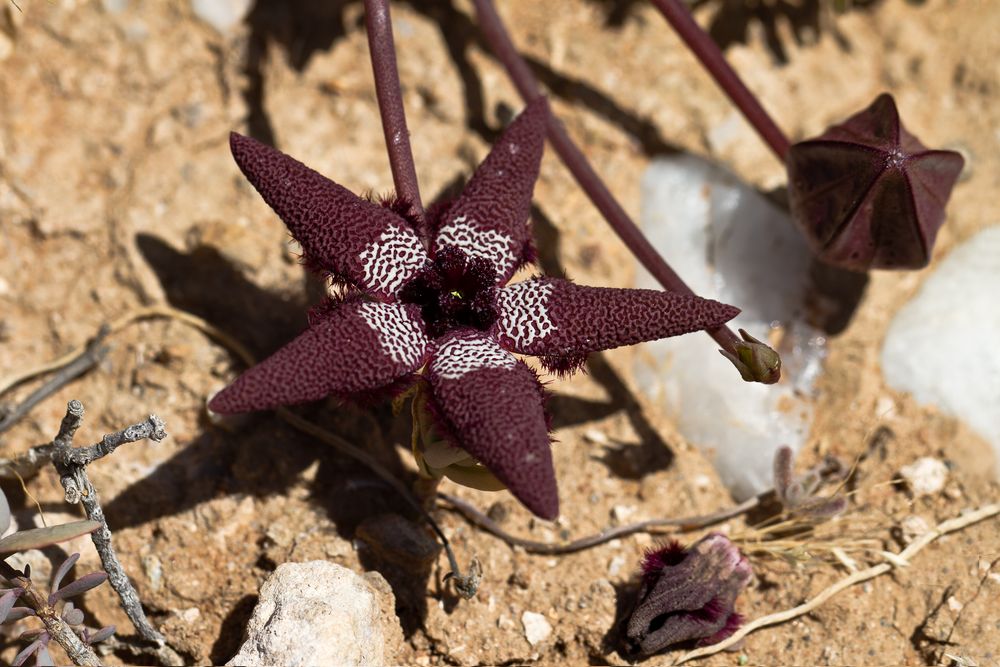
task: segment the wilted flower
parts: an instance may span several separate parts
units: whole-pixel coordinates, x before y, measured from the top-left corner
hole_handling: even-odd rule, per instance
[[[937,233],[944,220],[944,208],[965,162],[959,153],[947,150],[929,150],[903,127],[893,97],[883,93],[867,108],[838,125],[830,127],[821,136],[792,145],[786,159],[792,213],[819,257],[830,264],[851,270],[920,268],[929,263]]]
[[[539,277],[507,285],[514,272],[533,258],[529,218],[531,195],[538,175],[548,119],[547,102],[534,101],[507,129],[455,202],[431,208],[425,220],[408,219],[409,204],[396,201],[383,206],[364,200],[284,154],[248,138],[232,134],[231,149],[240,168],[301,244],[307,264],[347,287],[346,295],[312,311],[308,330],[260,364],[250,369],[208,403],[211,410],[229,414],[333,397],[350,398],[400,390],[412,384],[421,368],[426,383],[417,406],[418,431],[429,440],[417,448],[425,472],[445,474],[476,486],[504,485],[535,514],[548,519],[558,515],[558,500],[541,387],[533,371],[511,353],[537,355],[546,368],[566,372],[580,365],[588,353],[718,326],[737,315],[737,308],[697,297],[659,291],[584,287],[565,280]]]
[[[743,619],[734,609],[736,598],[752,578],[752,570],[748,560],[728,538],[719,533],[711,533],[686,549],[675,542],[647,553],[642,563],[642,579],[637,602],[628,622],[626,632],[631,651],[641,655],[651,655],[673,644],[693,640],[699,645],[714,644],[731,635],[741,624]]]

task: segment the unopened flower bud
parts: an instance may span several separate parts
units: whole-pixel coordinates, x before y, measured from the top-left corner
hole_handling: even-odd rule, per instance
[[[945,206],[964,165],[963,157],[955,151],[928,149],[903,126],[893,97],[883,93],[867,108],[814,138],[794,144],[788,152],[786,163],[789,180],[789,199],[793,216],[819,257],[827,263],[850,270],[921,268],[929,262],[938,231],[945,219]]]
[[[765,384],[774,384],[780,379],[781,369],[781,361],[779,356],[774,350],[764,343],[748,334],[744,329],[738,329],[744,341],[736,344],[736,354],[731,353],[725,350],[720,350],[720,353],[734,364],[744,380],[748,382],[759,382]]]
[[[729,539],[720,533],[711,533],[686,550],[674,541],[660,549],[648,552],[642,563],[642,580],[637,603],[628,621],[627,638],[632,651],[640,655],[650,655],[674,644],[693,640],[700,645],[714,644],[731,635],[741,624],[743,619],[734,609],[736,598],[753,576],[749,561]]]

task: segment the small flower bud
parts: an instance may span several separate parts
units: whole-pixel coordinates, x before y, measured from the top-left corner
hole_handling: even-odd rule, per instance
[[[732,634],[742,622],[742,617],[734,611],[735,599],[751,579],[752,571],[748,560],[729,539],[719,533],[711,533],[686,550],[674,541],[660,549],[648,552],[642,563],[642,580],[636,605],[628,621],[627,639],[632,651],[640,655],[651,655],[673,644],[695,639],[700,646],[716,643]]]
[[[744,329],[738,329],[744,341],[736,344],[736,354],[731,353],[725,350],[720,350],[720,353],[734,364],[744,380],[748,382],[759,382],[765,384],[774,384],[780,379],[781,369],[781,361],[779,356],[774,350],[764,343],[751,336]]]

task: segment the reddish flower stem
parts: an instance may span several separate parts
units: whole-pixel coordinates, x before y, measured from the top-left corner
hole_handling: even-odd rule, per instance
[[[365,0],[365,19],[378,103],[396,195],[411,204],[411,213],[418,218],[423,218],[424,212],[420,195],[402,99],[388,0]]]
[[[737,107],[783,164],[790,145],[789,140],[725,59],[723,54],[715,43],[696,22],[689,11],[680,0],[651,0],[652,4],[660,11],[677,34],[694,54],[720,87]]]
[[[583,190],[620,238],[639,261],[666,290],[693,295],[692,291],[659,254],[613,196],[580,150],[566,132],[562,124],[554,115],[550,115],[547,135],[551,144]],[[479,23],[489,45],[506,70],[524,100],[529,102],[541,96],[538,83],[525,61],[517,51],[502,21],[489,0],[473,0]],[[734,355],[741,340],[729,327],[723,326],[708,332],[723,349]]]

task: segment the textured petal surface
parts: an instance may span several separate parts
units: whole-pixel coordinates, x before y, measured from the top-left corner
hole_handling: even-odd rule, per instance
[[[301,245],[310,264],[328,271],[339,279],[355,285],[384,300],[392,300],[399,289],[415,272],[424,266],[427,256],[416,234],[404,220],[388,209],[364,200],[296,160],[256,140],[233,133],[230,138],[231,150],[238,165],[264,199],[281,218]]]
[[[526,507],[540,517],[553,520],[558,514],[558,496],[542,399],[542,389],[532,371],[487,336],[458,331],[439,340],[428,369],[436,408],[456,443],[489,469]]]
[[[461,195],[445,213],[440,223],[435,241],[436,250],[448,245],[458,246],[467,254],[488,259],[494,263],[499,284],[503,284],[525,260],[531,239],[528,223],[531,199],[543,151],[549,112],[547,102],[543,99],[531,103],[510,125],[478,168]]]
[[[342,304],[316,318],[306,331],[259,364],[249,369],[209,402],[209,409],[219,413],[237,413],[317,400],[330,395],[347,396],[365,394],[388,386],[405,377],[423,364],[429,344],[419,318],[419,310],[412,306],[355,301]]]
[[[654,290],[588,287],[553,278],[535,278],[498,289],[499,316],[498,329],[502,343],[515,352],[543,357],[543,361],[561,358],[578,358],[589,353],[719,326],[731,319],[740,311],[735,307],[699,297]]]

